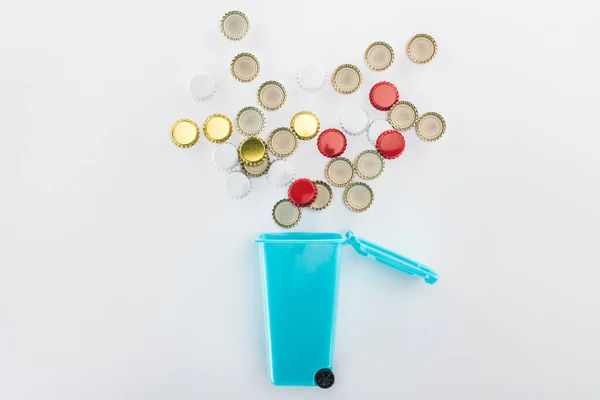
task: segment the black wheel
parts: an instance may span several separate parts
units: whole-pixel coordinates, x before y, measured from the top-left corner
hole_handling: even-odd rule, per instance
[[[325,369],[320,369],[315,375],[315,383],[321,388],[325,389],[329,388],[333,385],[335,381],[335,377],[333,373],[330,369],[324,368]]]

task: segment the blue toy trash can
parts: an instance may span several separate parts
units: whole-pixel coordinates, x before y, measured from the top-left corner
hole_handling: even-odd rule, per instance
[[[424,277],[426,282],[433,283],[437,280],[437,274],[423,265],[355,236],[350,230],[345,236],[337,233],[271,233],[261,235],[256,241],[260,246],[260,253],[270,380],[276,385],[295,386],[317,386],[328,388],[334,383],[334,376],[332,371],[338,284],[342,249],[345,244],[351,244],[358,253],[410,274]]]

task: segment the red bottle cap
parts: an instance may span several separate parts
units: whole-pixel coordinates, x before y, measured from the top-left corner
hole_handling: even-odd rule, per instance
[[[394,103],[396,103],[399,99],[399,94],[397,88],[391,82],[382,81],[374,85],[371,90],[369,96],[371,104],[377,109],[381,111],[386,111],[390,109]]]
[[[309,179],[302,178],[293,182],[290,186],[288,192],[288,196],[290,201],[294,204],[300,207],[304,207],[309,206],[316,200],[317,194],[317,188],[315,184]]]
[[[403,152],[405,148],[405,140],[403,136],[400,132],[393,130],[388,130],[381,133],[378,138],[376,142],[376,147],[378,151],[384,158],[389,159],[394,159],[400,156]]]
[[[326,157],[330,158],[334,158],[339,156],[343,154],[346,148],[347,143],[345,135],[338,129],[331,128],[323,131],[319,136],[317,141],[317,145],[320,152]]]

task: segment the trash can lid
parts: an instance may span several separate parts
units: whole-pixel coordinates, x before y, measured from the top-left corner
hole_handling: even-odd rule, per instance
[[[438,274],[434,271],[419,263],[400,254],[391,251],[376,244],[361,238],[356,237],[352,231],[346,231],[346,241],[354,248],[356,252],[363,256],[373,259],[381,263],[401,271],[410,275],[416,275],[424,278],[425,282],[431,284],[435,283],[438,279]]]

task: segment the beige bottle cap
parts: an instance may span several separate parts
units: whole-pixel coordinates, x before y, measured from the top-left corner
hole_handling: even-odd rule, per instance
[[[378,71],[382,71],[388,68],[393,63],[394,59],[394,53],[392,47],[388,44],[384,42],[374,42],[369,45],[365,52],[365,59],[367,66],[373,70]]]
[[[351,161],[344,157],[338,157],[331,160],[326,166],[325,173],[327,181],[333,185],[339,187],[345,186],[353,179],[354,175],[354,169]]]
[[[434,39],[430,35],[424,34],[418,34],[410,39],[407,47],[407,51],[409,56],[414,62],[419,63],[426,63],[432,60],[435,56],[437,52],[437,45]]]
[[[385,166],[385,162],[382,156],[377,151],[373,150],[367,150],[360,153],[356,158],[354,164],[354,168],[357,174],[362,178],[367,180],[371,180],[376,178],[380,176],[383,171]]]
[[[320,127],[320,122],[317,116],[313,113],[309,111],[302,111],[295,114],[292,118],[290,126],[292,130],[297,136],[301,140],[309,140],[313,138],[318,134]]]
[[[184,118],[176,121],[172,126],[170,132],[170,136],[173,143],[179,147],[183,148],[187,148],[193,146],[198,140],[200,131],[198,125],[194,121],[190,119]]]
[[[245,107],[237,114],[236,121],[236,125],[238,130],[243,134],[247,136],[252,136],[256,135],[261,132],[265,125],[265,117],[263,113],[258,108],[254,107]]]
[[[231,40],[239,40],[243,38],[247,33],[250,27],[249,20],[245,14],[239,11],[230,11],[224,15],[221,21],[221,30],[225,37]]]
[[[260,71],[260,65],[258,60],[253,54],[247,53],[240,53],[234,57],[231,63],[231,72],[234,78],[242,82],[249,82],[255,79]]]
[[[424,140],[432,142],[437,140],[441,138],[444,134],[446,130],[446,125],[445,121],[441,115],[437,113],[433,112],[427,112],[422,115],[416,122],[416,129],[419,136]]]
[[[360,71],[356,66],[349,64],[343,64],[337,68],[334,72],[332,79],[334,87],[338,92],[345,94],[349,94],[353,93],[358,90],[362,82],[362,75]]]
[[[216,143],[222,143],[228,140],[232,133],[232,124],[228,117],[224,115],[220,114],[213,114],[206,119],[203,126],[203,130],[206,137],[209,141]]]
[[[309,207],[314,210],[322,210],[328,207],[332,201],[333,193],[331,187],[325,181],[317,180],[313,182],[317,188],[317,196],[315,200]]]
[[[412,103],[405,101],[399,101],[392,106],[388,112],[388,119],[392,126],[398,130],[402,131],[406,131],[414,126],[418,117],[418,113],[416,107]]]
[[[279,157],[285,157],[289,156],[294,153],[296,149],[298,144],[298,140],[296,136],[289,128],[282,127],[278,128],[272,132],[268,139],[268,144],[270,149],[272,153]]]
[[[262,107],[268,110],[276,110],[282,107],[285,102],[287,97],[286,92],[284,87],[281,83],[274,81],[267,81],[260,86],[258,90],[258,101]]]
[[[263,162],[255,166],[248,165],[243,163],[241,164],[243,170],[246,174],[247,175],[251,177],[258,177],[262,176],[266,174],[268,170],[270,165],[271,165],[270,160],[267,155],[267,157]]]
[[[350,210],[357,212],[362,212],[368,209],[372,204],[374,197],[373,191],[367,184],[360,182],[350,184],[345,190],[344,193],[344,199],[345,203]]]
[[[290,228],[298,224],[302,216],[302,212],[300,208],[287,199],[284,199],[277,202],[274,207],[272,213],[273,218],[276,224],[283,228]]]

